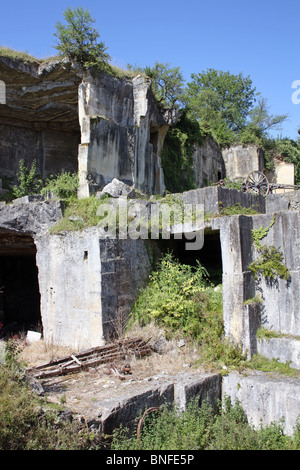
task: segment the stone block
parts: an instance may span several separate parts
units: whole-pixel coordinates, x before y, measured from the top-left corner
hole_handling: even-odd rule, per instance
[[[44,201],[44,196],[42,195],[28,195],[26,196],[12,200],[13,204],[26,204],[32,202],[39,202]]]
[[[181,373],[176,378],[176,382],[174,385],[174,401],[181,410],[185,410],[191,401],[195,401],[200,406],[205,401],[216,411],[219,399],[221,398],[221,378],[220,374],[197,374]]]
[[[272,358],[278,359],[282,363],[289,363],[291,367],[295,368],[300,369],[300,338],[294,339],[296,338],[281,337],[267,338],[261,338],[257,340],[257,352],[261,355],[271,360]]]
[[[250,424],[257,428],[261,425],[269,425],[273,422],[278,422],[283,419],[284,421],[284,432],[288,435],[292,435],[294,431],[298,417],[300,416],[300,379],[272,374],[272,376],[259,371],[253,371],[246,374],[241,374],[234,372],[223,377],[222,388],[222,399],[229,397],[232,403],[238,401],[244,410]]]
[[[162,405],[172,405],[174,398],[174,387],[173,383],[164,383],[149,387],[145,385],[133,395],[130,394],[116,397],[111,399],[102,400],[99,404],[98,415],[101,415],[101,431],[105,434],[111,434],[116,427],[122,425],[132,431],[137,423],[138,418],[146,410],[151,407],[158,407]]]

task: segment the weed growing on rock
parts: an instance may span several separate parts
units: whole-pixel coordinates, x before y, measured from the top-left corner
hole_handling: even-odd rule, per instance
[[[275,223],[275,217],[274,215],[269,226],[265,228],[262,226],[258,229],[252,229],[252,236],[254,244],[259,254],[259,256],[254,262],[249,265],[249,268],[254,275],[255,279],[258,279],[258,276],[261,275],[268,280],[274,279],[278,276],[288,281],[290,274],[288,268],[284,265],[283,260],[283,253],[277,248],[273,246],[262,245],[261,240],[267,236],[270,229]]]

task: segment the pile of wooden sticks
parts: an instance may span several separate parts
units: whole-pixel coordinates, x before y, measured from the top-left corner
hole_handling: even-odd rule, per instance
[[[151,354],[152,350],[151,346],[148,344],[151,338],[146,341],[142,338],[132,338],[128,339],[120,340],[104,346],[97,347],[59,359],[50,362],[42,365],[26,369],[26,372],[35,378],[40,379],[68,374],[81,371],[90,367],[95,367],[99,365],[127,359],[133,355],[138,358]]]

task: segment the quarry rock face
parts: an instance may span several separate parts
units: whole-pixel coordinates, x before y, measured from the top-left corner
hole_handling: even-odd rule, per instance
[[[53,61],[46,64],[30,63],[24,63],[18,60],[0,57],[0,75],[6,86],[6,104],[0,104],[0,178],[8,183],[14,183],[19,167],[19,160],[23,159],[29,167],[35,159],[39,172],[43,178],[63,171],[77,171],[78,165],[77,161],[78,147],[80,140],[80,132],[78,120],[78,88],[81,78],[79,70],[71,64]]]
[[[165,188],[160,156],[165,136],[170,125],[176,123],[176,115],[170,111],[164,111],[159,108],[151,92],[151,83],[149,79],[141,76],[137,76],[131,80],[122,80],[115,77],[104,75],[96,79],[90,76],[85,77],[79,87],[79,119],[81,130],[81,143],[79,147],[79,171],[80,183],[79,196],[87,197],[97,189],[101,189],[114,178],[118,179],[148,194],[162,194]]]
[[[132,79],[123,79],[103,74],[96,77],[84,73],[68,62],[26,63],[13,59],[0,57],[0,78],[5,85],[6,100],[0,106],[0,188],[15,182],[20,158],[30,166],[34,160],[43,178],[63,171],[78,172],[80,182],[79,197],[108,194],[117,205],[119,197],[132,197],[129,202],[136,213],[149,211],[155,200],[141,199],[136,205],[133,197],[136,190],[148,194],[163,193],[165,188],[160,156],[165,136],[170,125],[176,123],[176,113],[160,108],[152,95],[150,79],[139,75]],[[21,323],[41,321],[45,342],[79,349],[101,345],[118,332],[130,312],[139,290],[146,283],[160,248],[156,240],[107,238],[98,226],[55,234],[50,234],[51,227],[63,217],[63,207],[60,201],[27,196],[8,204],[0,204],[0,321],[13,315]],[[204,254],[211,260],[220,249],[217,269],[222,270],[224,328],[226,337],[242,347],[250,358],[258,352],[271,359],[276,358],[299,369],[300,305],[299,217],[300,199],[299,192],[269,195],[265,198],[222,187],[206,187],[175,195],[185,204],[203,204],[205,212],[213,215],[205,224],[203,249],[198,254]],[[299,379],[271,379],[262,374],[237,375],[229,373],[222,381],[223,393],[241,401],[250,419],[257,424],[261,418],[267,423],[285,416],[290,434],[300,412]],[[279,278],[269,283],[264,279],[255,280],[248,267],[259,256],[253,244],[252,230],[269,226],[275,212],[275,222],[262,243],[282,250],[284,262],[290,273],[289,281]],[[252,170],[261,169],[262,156],[257,147],[249,150],[239,147],[226,151],[223,155],[227,177],[244,177]],[[204,393],[203,380],[183,381],[174,387],[173,379],[158,390],[147,390],[145,403],[156,404],[165,394],[171,401],[175,398],[183,409],[190,398]],[[200,186],[207,177],[223,175],[223,164],[219,150],[210,142],[194,156],[195,179]],[[124,409],[137,408],[141,401],[131,396],[124,398],[122,406],[118,400],[107,401],[106,422],[109,429]],[[235,205],[256,209],[259,214],[223,216],[220,208]],[[257,330],[261,327],[272,330],[278,335],[268,342],[257,338]],[[207,394],[213,398],[220,394],[219,377],[208,384]],[[176,247],[176,238],[166,242]],[[261,302],[254,301],[259,295]]]
[[[62,172],[78,172],[80,181],[79,197],[88,197],[116,178],[148,194],[162,193],[165,189],[160,154],[165,136],[170,125],[175,124],[177,119],[176,111],[164,110],[159,107],[152,93],[150,79],[139,75],[131,79],[123,79],[103,73],[95,77],[88,73],[84,73],[76,66],[66,61],[53,61],[41,64],[36,62],[26,63],[16,59],[0,57],[0,77],[5,86],[6,100],[5,104],[0,104],[0,177],[3,186],[15,183],[20,159],[24,159],[28,167],[35,161],[39,172],[43,178]]]

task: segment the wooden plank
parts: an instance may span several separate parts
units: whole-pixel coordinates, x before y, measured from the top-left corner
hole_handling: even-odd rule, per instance
[[[85,368],[115,361],[125,359],[128,354],[134,354],[135,356],[142,357],[152,352],[152,350],[147,344],[151,338],[146,341],[142,338],[129,338],[128,340],[124,340],[101,347],[94,348],[56,360],[50,362],[45,364],[28,369],[25,371],[33,374],[35,378],[43,378],[52,377],[58,375],[64,375],[72,372],[76,372]]]

